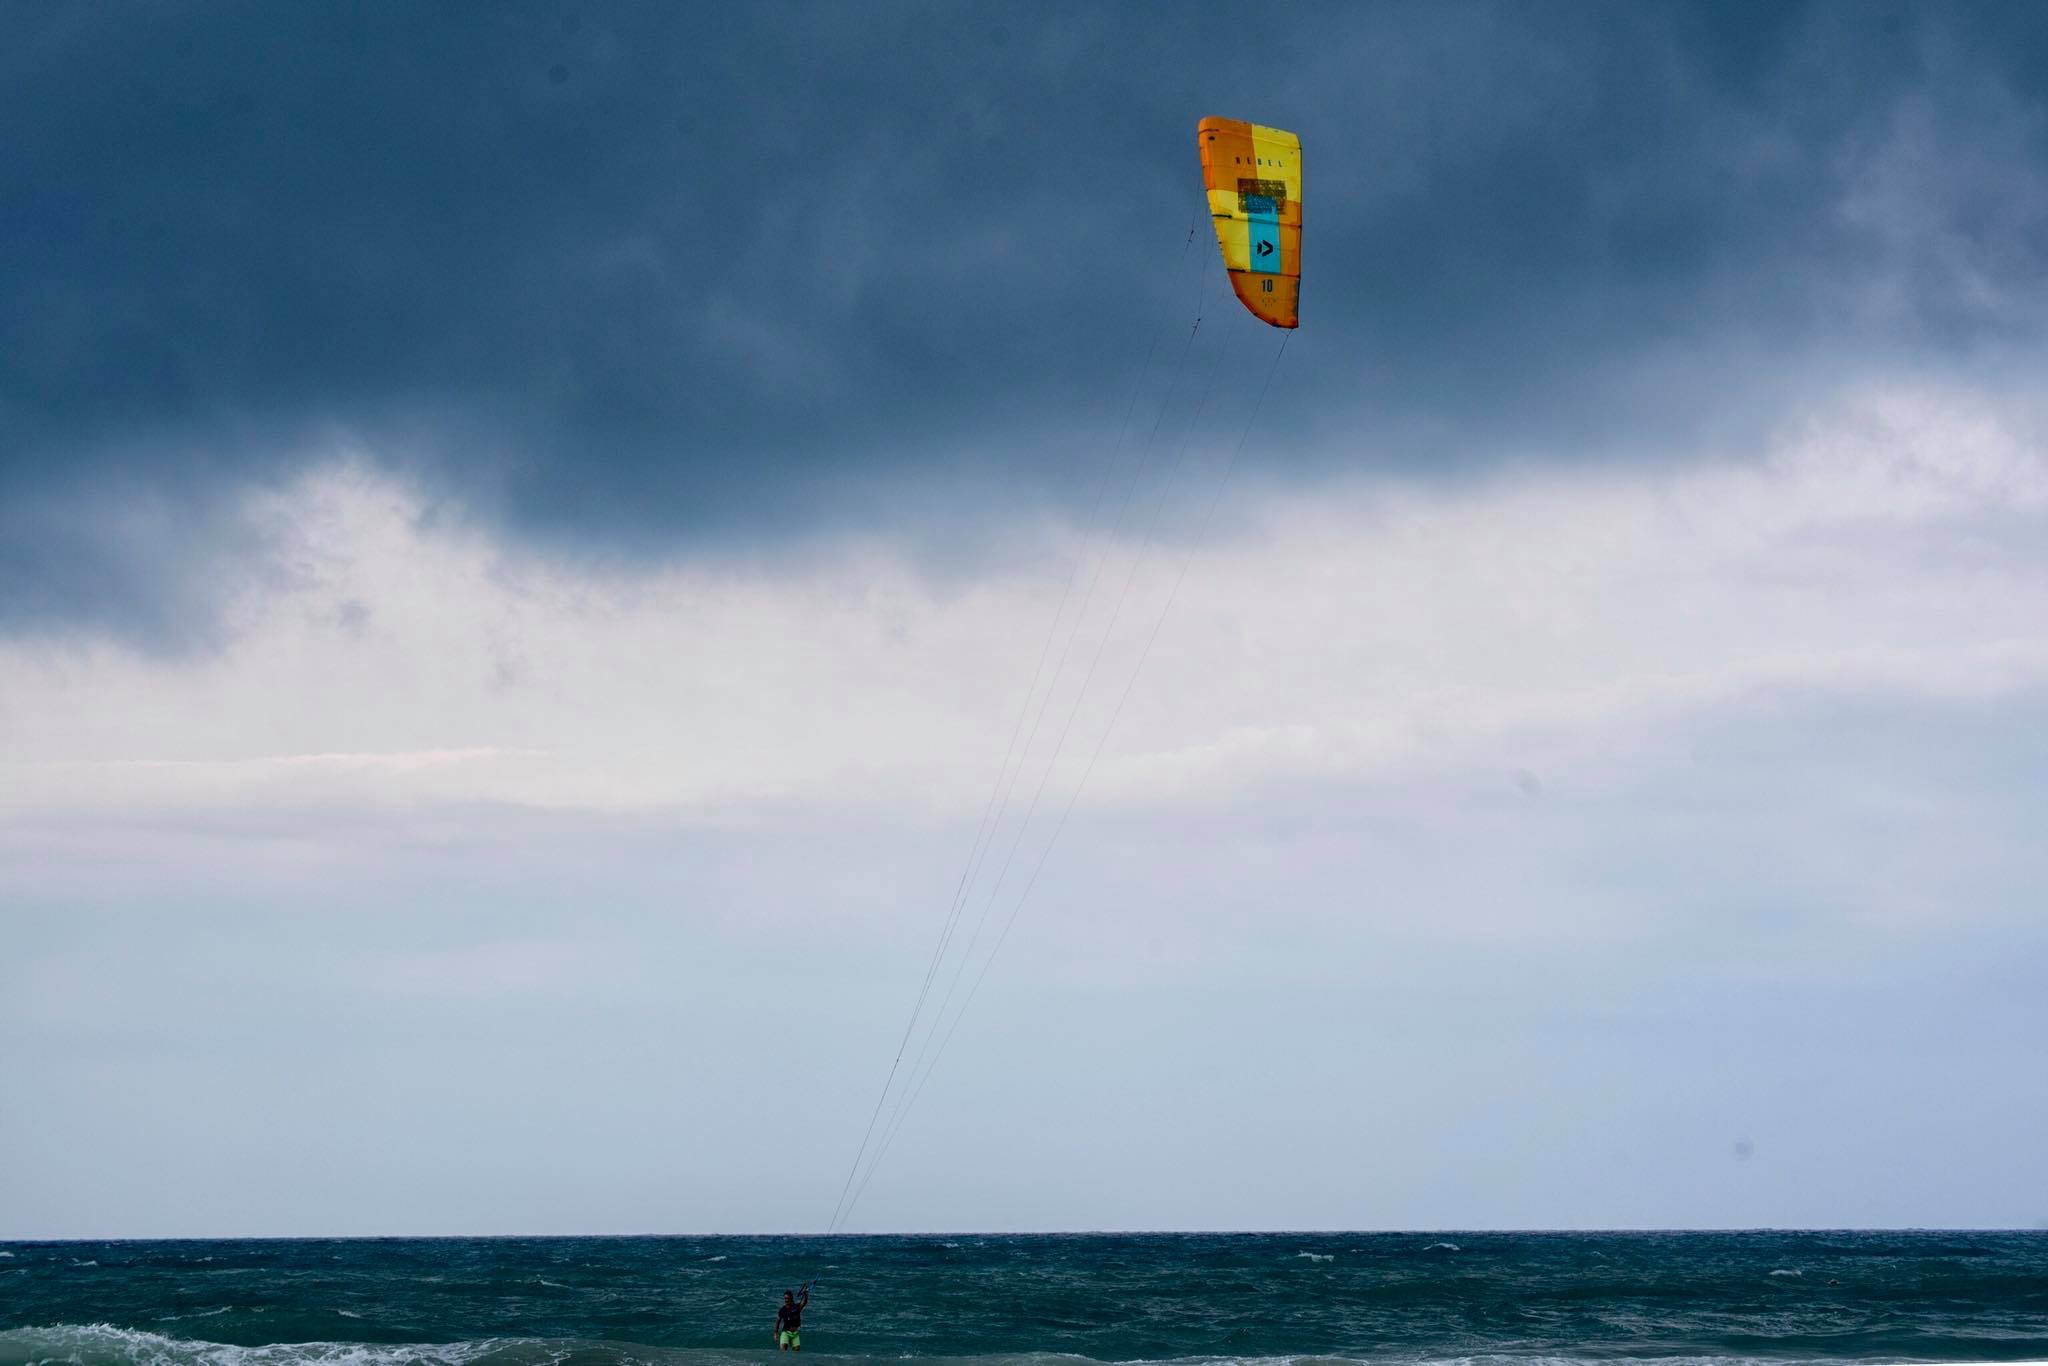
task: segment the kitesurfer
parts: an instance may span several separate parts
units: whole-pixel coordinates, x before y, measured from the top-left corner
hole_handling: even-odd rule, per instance
[[[802,1288],[800,1294],[785,1289],[784,1300],[776,1315],[773,1338],[779,1349],[787,1351],[801,1351],[800,1332],[802,1311],[808,1302],[809,1291],[807,1285]]]

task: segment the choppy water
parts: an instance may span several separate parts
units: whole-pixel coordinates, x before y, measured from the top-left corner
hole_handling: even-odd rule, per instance
[[[1322,1234],[970,1237],[194,1241],[0,1244],[0,1364],[71,1361],[87,1366],[384,1366],[427,1361],[460,1366],[707,1366],[765,1359],[774,1308],[784,1287],[812,1277],[819,1285],[803,1326],[810,1357],[1017,1366],[1054,1359],[1100,1361],[1298,1361],[1567,1363],[1586,1360],[1883,1362],[2048,1360],[2048,1233],[1746,1233],[1740,1234]]]

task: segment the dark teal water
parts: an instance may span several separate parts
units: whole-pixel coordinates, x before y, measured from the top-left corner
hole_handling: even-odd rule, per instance
[[[784,1287],[812,1277],[819,1283],[803,1327],[811,1357],[1017,1363],[1056,1357],[1097,1361],[1271,1361],[1336,1358],[1373,1362],[1656,1360],[1866,1362],[2048,1360],[2048,1233],[1744,1233],[1738,1234],[1324,1234],[970,1237],[198,1241],[0,1244],[0,1366],[30,1362],[231,1366],[388,1366],[415,1361],[510,1366],[700,1365],[766,1359],[772,1313]]]

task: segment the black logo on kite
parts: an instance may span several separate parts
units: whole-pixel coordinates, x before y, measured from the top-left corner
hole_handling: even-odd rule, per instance
[[[1262,258],[1271,255],[1274,249],[1273,243],[1268,240],[1262,240],[1257,245],[1256,254]]]

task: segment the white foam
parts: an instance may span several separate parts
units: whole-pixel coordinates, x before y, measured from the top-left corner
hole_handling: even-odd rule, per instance
[[[1323,1254],[1307,1251],[1303,1251],[1296,1254],[1297,1259],[1306,1259],[1318,1263],[1334,1261],[1334,1254]]]
[[[570,1358],[626,1366],[759,1366],[762,1353],[702,1348],[658,1348],[637,1344],[566,1339],[498,1338],[447,1344],[426,1343],[376,1344],[326,1341],[242,1346],[174,1337],[102,1323],[0,1330],[0,1366],[534,1366],[559,1366]],[[1447,1357],[1421,1355],[1371,1359],[1335,1356],[1200,1356],[1132,1361],[1123,1366],[1800,1366],[1800,1362],[1728,1355],[1598,1358],[1552,1355],[1481,1354]],[[1084,1356],[1057,1352],[1022,1352],[973,1357],[922,1357],[922,1366],[1104,1366]],[[841,1366],[899,1366],[902,1357],[833,1357]],[[1927,1361],[1913,1366],[1979,1366],[1983,1363]],[[1808,1366],[1850,1366],[1823,1358],[1807,1358]],[[1999,1366],[2048,1366],[2048,1361],[2037,1359]]]
[[[1781,1268],[1770,1271],[1769,1275],[1775,1277],[1799,1277],[1803,1275],[1802,1270]]]
[[[465,1343],[378,1345],[348,1342],[310,1342],[243,1346],[190,1339],[99,1323],[18,1329],[0,1332],[0,1366],[59,1362],[79,1366],[119,1363],[123,1366],[327,1366],[463,1366],[505,1348],[523,1346],[527,1340],[491,1339]]]

